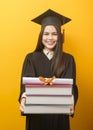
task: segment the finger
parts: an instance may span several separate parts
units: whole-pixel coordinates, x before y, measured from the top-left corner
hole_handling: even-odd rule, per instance
[[[24,112],[24,108],[21,104],[19,108],[21,112]]]
[[[74,108],[73,104],[70,108],[70,114],[73,114],[74,112]]]

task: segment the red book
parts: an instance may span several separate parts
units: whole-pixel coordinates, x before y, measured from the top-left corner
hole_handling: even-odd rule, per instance
[[[23,83],[25,86],[25,90],[27,95],[72,95],[73,80],[74,79],[69,79],[55,78],[52,82],[53,84],[51,85],[47,84],[49,85],[45,85],[44,82],[40,81],[39,78],[31,77],[23,77]]]

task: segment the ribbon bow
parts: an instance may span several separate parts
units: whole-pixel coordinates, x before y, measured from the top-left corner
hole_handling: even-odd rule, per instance
[[[53,82],[52,82],[55,78],[55,76],[54,76],[51,78],[44,78],[42,75],[41,77],[40,75],[39,80],[44,82],[45,85],[53,85]]]

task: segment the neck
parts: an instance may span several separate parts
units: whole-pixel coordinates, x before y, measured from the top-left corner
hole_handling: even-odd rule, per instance
[[[43,50],[47,51],[48,52],[53,52],[53,50],[51,49],[44,48]]]

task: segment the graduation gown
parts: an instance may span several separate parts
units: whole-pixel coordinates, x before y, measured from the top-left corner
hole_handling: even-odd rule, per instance
[[[51,60],[49,60],[45,54],[44,54],[42,50],[41,52],[35,52],[27,54],[26,58],[25,58],[22,71],[21,82],[20,92],[19,101],[20,101],[21,96],[24,91],[25,93],[25,88],[23,84],[22,86],[22,78],[23,76],[28,77],[36,77],[43,76],[48,78],[53,76],[51,70]],[[26,115],[26,130],[70,130],[69,117],[69,115],[63,114],[33,114],[31,114]],[[65,53],[63,53],[63,55],[65,58],[65,69],[64,69],[60,78],[72,78],[74,79],[73,90],[74,100],[76,106],[76,104],[78,96],[78,90],[77,88],[75,78],[76,80],[76,67],[74,59],[72,55]]]

